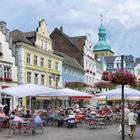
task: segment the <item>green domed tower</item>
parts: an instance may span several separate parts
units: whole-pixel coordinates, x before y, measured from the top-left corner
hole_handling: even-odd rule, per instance
[[[104,27],[102,23],[102,14],[101,17],[101,24],[99,28],[99,34],[98,32],[99,40],[98,42],[94,47],[93,53],[94,51],[96,59],[97,57],[106,56],[113,56],[114,54],[114,52],[112,50],[110,45],[108,43],[107,45],[106,38],[106,32]]]

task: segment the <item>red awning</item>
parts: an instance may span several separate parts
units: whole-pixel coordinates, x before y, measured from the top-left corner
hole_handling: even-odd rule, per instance
[[[71,97],[71,99],[89,99],[93,97],[90,96],[75,96]]]

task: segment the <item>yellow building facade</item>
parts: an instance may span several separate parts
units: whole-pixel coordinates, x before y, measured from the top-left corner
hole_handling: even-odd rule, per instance
[[[14,42],[16,45],[17,52],[18,70],[18,83],[21,84],[35,84],[42,85],[53,88],[61,88],[62,86],[62,63],[63,57],[61,56],[56,55],[52,49],[52,42],[49,36],[49,33],[47,28],[47,24],[44,19],[39,22],[39,26],[37,27],[36,31],[32,32],[27,32],[25,33],[18,30],[12,31],[12,35],[15,41]],[[27,101],[25,96],[25,98],[22,98],[22,105],[25,106],[27,105]],[[16,39],[18,38],[19,40]]]

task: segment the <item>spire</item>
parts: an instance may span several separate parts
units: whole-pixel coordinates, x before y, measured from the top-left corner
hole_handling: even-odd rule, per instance
[[[103,19],[102,12],[100,16],[101,16],[101,24],[102,26]]]

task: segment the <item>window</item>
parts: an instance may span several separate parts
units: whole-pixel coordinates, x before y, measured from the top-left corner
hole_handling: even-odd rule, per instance
[[[0,65],[0,77],[3,77],[2,72],[2,65]]]
[[[31,55],[32,54],[28,53],[27,54],[26,62],[29,64],[31,64]]]
[[[113,69],[113,63],[109,63],[108,65],[108,69]]]
[[[51,69],[52,65],[52,61],[50,60],[48,60],[48,68]]]
[[[11,78],[11,68],[9,67],[4,66],[4,78]]]
[[[34,75],[34,83],[37,84],[38,84],[38,74],[36,72]]]
[[[42,41],[42,46],[43,50],[47,50],[47,42],[43,40]]]
[[[44,85],[45,83],[45,75],[42,74],[41,77],[41,85]]]
[[[31,72],[27,72],[27,83],[31,83]]]
[[[42,64],[40,64],[43,68],[44,66],[44,58],[42,56],[40,61],[42,61],[40,63]]]
[[[49,79],[49,86],[52,87],[52,76],[50,74]]]
[[[34,58],[34,65],[36,65],[37,67],[38,63],[38,56],[35,55]]]
[[[126,68],[132,68],[133,67],[133,63],[129,62],[131,63],[126,63]]]
[[[58,71],[59,69],[59,67],[58,62],[55,62],[55,70]]]

